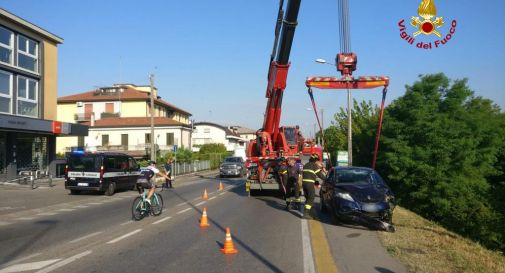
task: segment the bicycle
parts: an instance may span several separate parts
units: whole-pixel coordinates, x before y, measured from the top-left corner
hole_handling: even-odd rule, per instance
[[[137,185],[140,195],[135,198],[132,205],[132,218],[137,221],[141,220],[143,218],[149,214],[153,216],[158,216],[162,213],[163,207],[163,198],[159,193],[155,192],[151,198],[151,206],[147,201],[147,196],[148,192],[145,187],[140,186],[142,185]],[[142,188],[142,191],[139,189]]]

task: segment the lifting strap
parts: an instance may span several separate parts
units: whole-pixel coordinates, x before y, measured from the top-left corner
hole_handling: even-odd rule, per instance
[[[311,87],[308,87],[308,93],[311,100],[312,105],[316,118],[321,134],[322,144],[324,153],[325,152],[327,152],[325,142],[324,131],[321,124],[317,110],[316,104],[314,99],[313,92]],[[332,167],[331,158],[331,153],[328,153],[329,157],[329,167]],[[314,134],[315,136],[315,131]]]

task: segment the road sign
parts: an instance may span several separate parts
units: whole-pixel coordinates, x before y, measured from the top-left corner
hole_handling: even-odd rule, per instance
[[[337,151],[337,165],[340,166],[348,166],[348,152],[346,151]]]

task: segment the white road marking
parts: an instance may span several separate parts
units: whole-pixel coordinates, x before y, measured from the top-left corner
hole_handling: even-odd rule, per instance
[[[81,205],[77,205],[79,206],[75,206],[74,208],[87,208],[90,206]]]
[[[187,204],[186,202],[182,202],[184,203],[180,203],[176,205],[177,207]]]
[[[45,216],[51,216],[56,215],[59,213],[49,212],[45,212],[43,213],[39,213],[36,215]]]
[[[222,195],[226,193],[227,192],[222,192],[218,195]]]
[[[102,233],[101,231],[99,232],[97,232],[86,235],[73,240],[68,243],[73,243],[89,238],[97,235]]]
[[[99,203],[93,202],[92,203],[88,203],[86,204],[93,205],[100,205],[103,203]]]
[[[153,224],[155,225],[170,219],[171,218],[173,217],[169,216],[167,217],[166,217],[152,223]]]
[[[125,222],[119,225],[124,225],[129,224],[135,222],[131,220],[126,222]]]
[[[183,210],[176,213],[176,214],[180,214],[185,212],[191,210],[191,208],[187,208]]]
[[[56,210],[58,211],[67,212],[76,210],[74,209],[63,208],[61,209]]]
[[[215,196],[211,197],[210,196],[209,200],[215,199],[217,197]]]
[[[86,251],[68,258],[41,270],[36,272],[37,273],[44,273],[51,272],[58,268],[66,265],[91,253],[93,252],[89,250],[87,251]]]
[[[199,203],[194,206],[199,206],[204,204],[205,203],[207,202],[205,201],[203,201]]]
[[[35,262],[20,264],[16,264],[0,270],[0,273],[6,273],[19,272],[40,269],[56,262],[62,260],[60,259],[52,259],[50,260]]]
[[[21,217],[14,219],[15,220],[33,220],[36,218],[34,217]]]
[[[307,220],[302,218],[301,223],[302,245],[303,252],[303,256],[304,272],[309,273],[315,273],[315,269],[312,251],[312,246],[311,246],[309,230]]]
[[[0,221],[0,226],[8,225],[11,224],[10,222]]]
[[[192,199],[195,201],[201,199],[203,197],[198,197],[196,198]]]
[[[43,253],[34,253],[34,254],[21,258],[17,259],[7,263],[0,265],[0,267],[2,267],[4,268],[14,264],[16,264],[21,262],[35,257]]]
[[[119,237],[108,242],[107,243],[107,244],[111,244],[115,243],[119,241],[135,234],[141,231],[142,231],[142,229],[139,229],[135,230],[131,232]]]

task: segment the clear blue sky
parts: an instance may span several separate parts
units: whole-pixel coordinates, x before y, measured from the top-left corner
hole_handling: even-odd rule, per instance
[[[1,2],[1,7],[64,38],[64,44],[59,46],[59,96],[67,95],[121,82],[148,84],[148,73],[156,73],[155,83],[164,99],[190,112],[197,121],[207,120],[225,124],[237,124],[255,129],[261,127],[266,101],[264,96],[269,55],[272,49],[274,24],[278,5],[278,0],[167,1],[163,0],[141,1],[126,0],[120,1],[14,0]],[[438,15],[444,17],[446,25],[439,30],[446,34],[452,18],[457,20],[456,33],[449,43],[442,48],[430,50],[421,50],[409,45],[399,37],[398,21],[416,16],[420,0],[405,1],[350,1],[352,50],[359,55],[357,75],[387,75],[391,77],[391,85],[387,100],[390,102],[405,92],[404,86],[416,80],[419,74],[443,72],[453,79],[468,77],[470,85],[477,95],[491,99],[504,110],[505,96],[502,82],[505,77],[505,0],[488,0],[480,2],[472,0],[448,1],[436,0]],[[291,55],[291,66],[284,98],[282,123],[289,125],[299,124],[304,130],[305,135],[311,135],[315,121],[313,113],[306,110],[310,105],[304,82],[308,75],[337,75],[333,67],[315,63],[313,59],[322,58],[332,61],[339,50],[338,35],[337,0],[303,0]],[[325,122],[346,103],[345,91],[319,91],[315,93],[319,106],[325,110]],[[355,91],[355,98],[380,102],[380,91]]]

